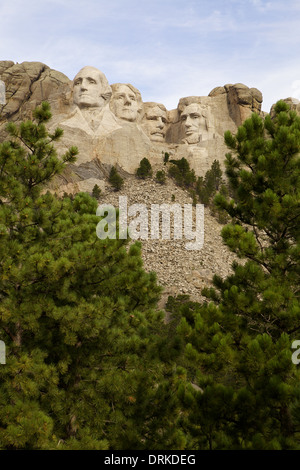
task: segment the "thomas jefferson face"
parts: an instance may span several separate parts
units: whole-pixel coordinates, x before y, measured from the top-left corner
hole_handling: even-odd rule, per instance
[[[95,68],[87,66],[89,67],[83,67],[75,77],[73,81],[73,97],[74,103],[78,105],[80,108],[89,107],[103,107],[106,101],[102,95],[107,92],[107,91],[103,85],[101,78],[101,72]]]
[[[205,130],[206,132],[206,123],[205,118],[202,111],[201,106],[195,103],[193,103],[185,107],[181,115],[181,120],[183,124],[183,127],[185,135],[185,139],[187,143],[191,144],[199,142],[200,138],[201,132]]]
[[[160,142],[164,141],[165,136],[166,132],[167,120],[167,113],[157,105],[155,105],[147,109],[143,118],[142,122],[142,126],[146,134],[149,136],[150,140]]]
[[[111,108],[115,115],[119,118],[124,120],[131,121],[131,122],[136,121],[138,113],[140,109],[139,103],[138,103],[136,94],[126,85],[119,85],[116,90],[113,94],[111,104]]]

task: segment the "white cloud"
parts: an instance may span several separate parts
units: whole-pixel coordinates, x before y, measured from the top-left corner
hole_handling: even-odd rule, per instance
[[[300,90],[291,83],[298,82],[300,75],[300,63],[299,57],[300,37],[299,22],[300,0],[289,0],[288,4],[279,0],[270,1],[256,0],[187,0],[183,2],[179,0],[126,0],[75,0],[71,3],[67,0],[28,0],[24,4],[23,0],[4,1],[0,5],[1,28],[0,33],[0,57],[17,62],[28,61],[40,61],[72,78],[83,65],[93,65],[103,71],[110,82],[130,82],[140,90],[144,100],[163,102],[169,110],[176,107],[180,97],[194,95],[207,95],[214,87],[230,83],[242,82],[248,86],[260,89],[264,97],[263,108],[268,111],[276,100],[290,96],[299,97]]]
[[[266,2],[262,0],[250,0],[250,1],[253,5],[255,7],[260,11],[263,12],[267,11],[273,8],[274,8],[274,2]]]
[[[296,99],[300,99],[300,79],[296,80],[294,80],[291,85],[292,93],[292,97],[295,97]]]

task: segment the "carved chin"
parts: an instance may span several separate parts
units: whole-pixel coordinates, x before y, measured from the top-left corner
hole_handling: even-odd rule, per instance
[[[190,134],[192,135],[187,135],[185,138],[186,142],[189,144],[195,144],[199,142],[200,138],[199,134]]]
[[[119,117],[122,119],[129,121],[135,121],[136,119],[136,114],[135,112],[131,110],[125,110],[127,109],[123,110],[119,113]]]
[[[100,102],[96,102],[96,101],[89,98],[85,99],[82,99],[78,100],[75,104],[77,104],[80,108],[83,107],[101,107],[103,106]]]
[[[159,133],[154,133],[150,135],[150,140],[153,141],[164,141],[164,135]]]

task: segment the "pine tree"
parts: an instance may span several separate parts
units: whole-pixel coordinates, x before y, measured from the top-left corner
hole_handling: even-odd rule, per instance
[[[98,200],[99,199],[101,195],[101,191],[100,187],[96,184],[95,184],[92,191],[92,196],[96,199]]]
[[[158,172],[157,170],[156,177],[156,181],[161,184],[165,184],[166,180],[166,175],[164,171],[163,170],[159,170]]]
[[[196,187],[195,191],[199,198],[200,203],[205,205],[210,208],[210,213],[217,218],[218,222],[224,224],[228,222],[228,217],[224,210],[216,206],[214,199],[218,191],[226,197],[229,195],[228,188],[226,183],[222,177],[223,173],[221,169],[219,161],[215,160],[212,164],[210,169],[206,172],[204,177],[197,177]]]
[[[193,188],[196,181],[196,178],[194,170],[190,168],[188,161],[184,157],[179,160],[169,160],[172,165],[169,169],[169,173],[175,180],[178,185],[182,187],[189,188]]]
[[[299,275],[299,215],[300,119],[282,100],[276,104],[274,120],[267,116],[264,121],[256,113],[242,125],[234,137],[229,131],[225,135],[225,140],[232,152],[226,155],[226,171],[234,198],[230,200],[223,193],[216,196],[216,204],[227,212],[232,222],[223,229],[222,236],[225,243],[243,262],[233,264],[233,273],[224,280],[218,276],[214,276],[214,287],[203,291],[209,301],[202,305],[191,302],[178,305],[172,308],[183,315],[177,332],[186,340],[185,364],[188,381],[179,386],[179,396],[189,415],[183,424],[189,431],[190,438],[189,445],[202,449],[300,449],[300,371],[292,361],[292,342],[300,338]],[[202,389],[196,390],[188,384],[191,380]]]
[[[138,178],[144,179],[148,178],[152,176],[152,168],[151,164],[147,158],[143,158],[140,162],[140,164],[136,171],[136,174]]]
[[[222,172],[219,161],[215,160],[212,164],[210,169],[206,172],[204,177],[198,177],[196,186],[196,190],[199,197],[200,202],[206,205],[209,205],[212,199],[216,194],[216,192],[220,189],[222,182]]]
[[[154,275],[143,270],[139,243],[128,245],[127,240],[99,240],[96,235],[96,226],[100,219],[96,215],[97,201],[85,193],[79,193],[72,199],[66,196],[61,199],[47,191],[44,185],[55,175],[62,171],[66,163],[74,161],[77,150],[73,147],[59,160],[53,144],[63,133],[58,128],[52,136],[47,132],[46,125],[51,116],[49,105],[45,103],[34,111],[35,122],[27,121],[19,125],[9,124],[10,140],[0,144],[0,338],[6,344],[6,365],[0,365],[0,449],[97,449],[184,448],[184,435],[176,428],[177,404],[174,388],[176,380],[172,360],[163,362],[162,313],[155,307],[161,291]]]
[[[114,166],[111,169],[109,177],[109,182],[113,187],[116,190],[114,191],[118,191],[123,187],[124,181],[122,177],[121,177]]]

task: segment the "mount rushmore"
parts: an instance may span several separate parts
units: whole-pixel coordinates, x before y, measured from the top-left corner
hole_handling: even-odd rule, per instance
[[[80,190],[89,190],[97,182],[101,184],[107,175],[111,166],[115,166],[122,172],[134,174],[142,158],[147,157],[153,166],[161,162],[165,151],[174,159],[185,157],[198,176],[203,176],[215,159],[219,160],[222,166],[227,149],[224,143],[224,131],[229,130],[235,132],[240,124],[254,112],[262,116],[266,114],[262,110],[262,94],[257,88],[250,88],[242,84],[228,84],[214,88],[207,96],[191,96],[180,98],[176,109],[169,110],[161,103],[143,101],[140,91],[131,84],[125,83],[110,84],[103,72],[92,66],[84,66],[72,80],[60,73],[39,62],[24,62],[20,64],[9,61],[0,61],[0,83],[5,86],[5,99],[0,100],[0,136],[5,138],[5,125],[8,120],[17,121],[31,117],[32,110],[43,101],[47,100],[51,106],[53,117],[50,123],[50,131],[56,127],[62,128],[65,132],[57,150],[64,151],[72,145],[78,146],[79,154],[75,164],[70,165],[57,183],[57,188],[61,191],[74,185]],[[290,99],[294,106],[298,104]]]

